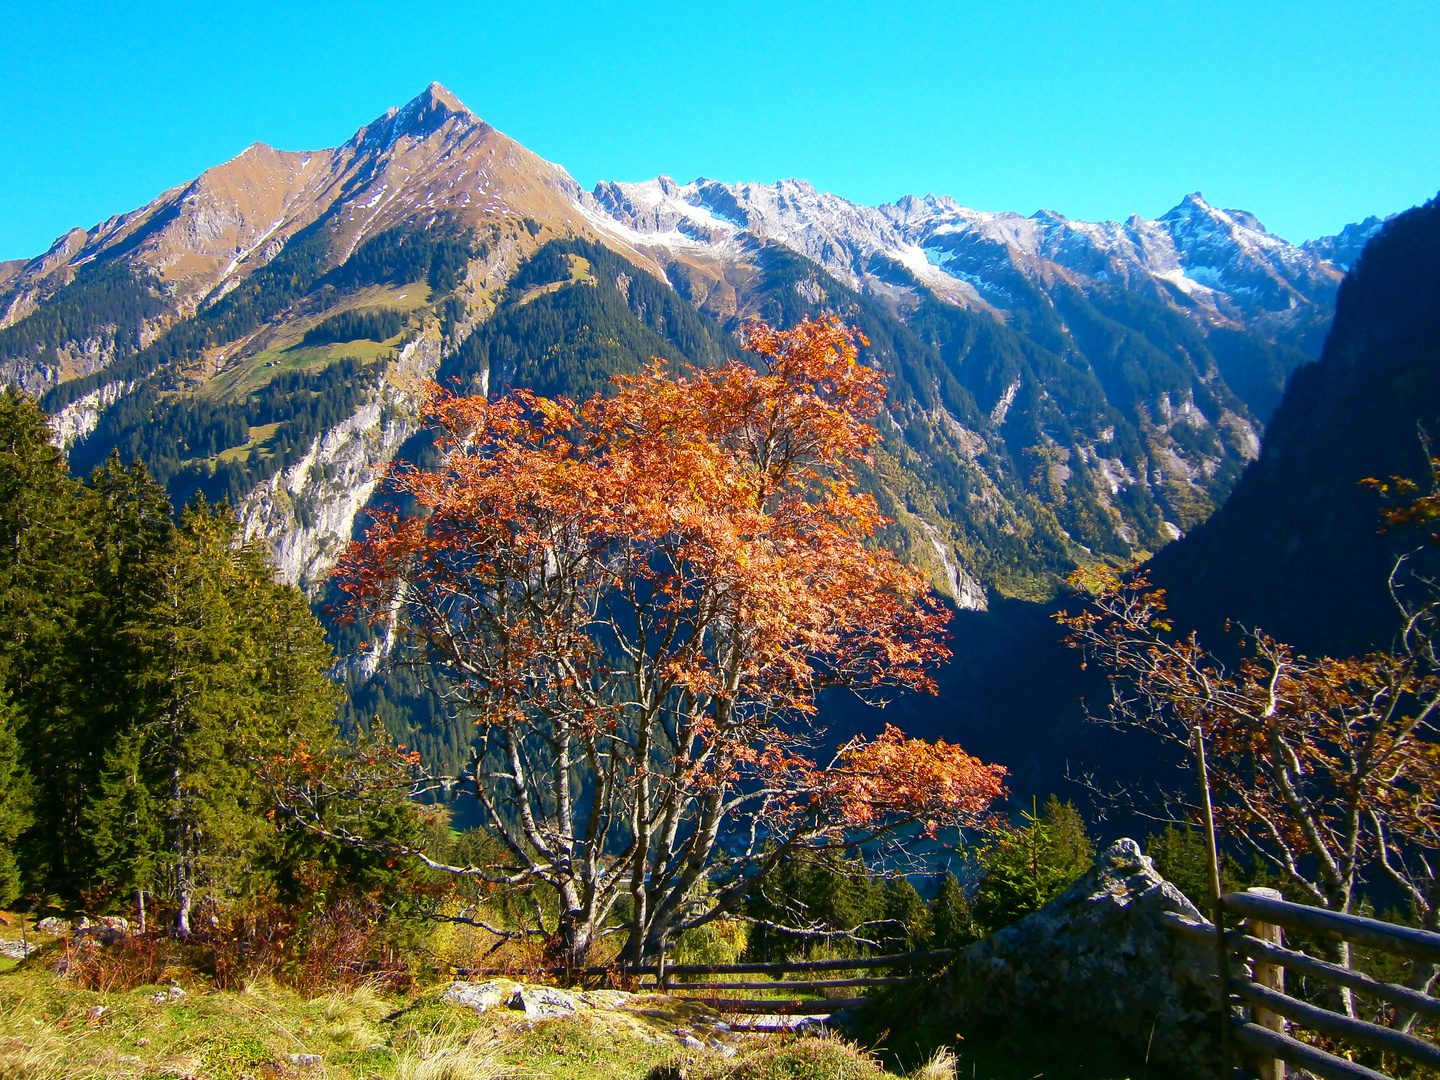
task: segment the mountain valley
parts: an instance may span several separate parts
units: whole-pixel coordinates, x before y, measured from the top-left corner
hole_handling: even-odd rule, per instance
[[[1384,223],[1375,217],[1299,247],[1269,233],[1251,213],[1213,207],[1196,192],[1155,220],[1087,223],[1044,210],[1030,217],[968,209],[947,196],[906,197],[879,207],[860,206],[801,182],[603,182],[587,193],[565,172],[487,125],[437,83],[332,150],[290,153],[258,144],[138,210],[65,235],[37,259],[0,265],[0,379],[39,395],[76,473],[86,474],[113,453],[143,461],[179,505],[198,493],[236,506],[246,535],[266,542],[283,577],[315,597],[394,460],[428,461],[429,439],[418,423],[416,386],[425,379],[492,396],[515,386],[581,399],[654,357],[705,367],[739,354],[735,331],[747,317],[784,325],[831,313],[860,328],[870,342],[862,357],[891,376],[882,443],[860,479],[892,520],[884,543],[929,573],[935,587],[968,612],[1055,598],[1068,571],[1098,560],[1124,565],[1203,528],[1257,458],[1290,374],[1319,355],[1347,269]],[[957,691],[920,725],[947,730],[965,694]]]

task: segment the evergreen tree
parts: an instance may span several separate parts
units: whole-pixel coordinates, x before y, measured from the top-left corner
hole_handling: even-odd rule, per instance
[[[763,960],[775,960],[807,955],[816,944],[827,946],[827,952],[858,952],[854,938],[873,940],[887,932],[884,890],[859,855],[848,856],[833,852],[783,860],[777,870],[760,882],[747,900],[746,913],[757,921],[751,933],[746,955]]]
[[[962,948],[979,937],[970,905],[958,880],[953,873],[947,872],[942,879],[935,899],[930,908],[931,935],[930,942],[933,949],[957,949]]]
[[[20,757],[35,786],[33,820],[14,846],[29,891],[43,897],[76,892],[80,870],[72,843],[79,829],[84,773],[93,751],[77,723],[77,671],[73,646],[77,616],[88,589],[92,558],[87,530],[89,499],[84,487],[69,476],[62,454],[50,443],[50,426],[33,400],[11,388],[0,394],[0,629],[0,680],[11,695]]]
[[[21,887],[19,868],[14,852],[14,842],[30,821],[30,783],[20,758],[20,745],[16,735],[17,711],[0,688],[0,906],[8,906],[19,895]]]
[[[1080,814],[1069,802],[1062,803],[1052,794],[1041,811],[1022,814],[1026,825],[1003,834],[983,850],[980,859],[986,873],[975,895],[974,918],[986,931],[998,930],[1041,908],[1092,866],[1093,847]]]
[[[126,468],[115,453],[92,474],[93,512],[89,530],[94,556],[92,588],[82,607],[77,630],[82,702],[78,720],[92,753],[91,766],[82,778],[84,826],[73,842],[86,866],[84,895],[91,906],[104,906],[118,896],[128,896],[147,888],[155,843],[153,795],[144,783],[141,764],[144,695],[136,692],[141,675],[141,660],[128,631],[152,604],[162,567],[174,551],[175,531],[169,499],[138,461]]]
[[[1148,836],[1144,849],[1151,858],[1158,873],[1178,888],[1195,904],[1202,907],[1214,897],[1210,873],[1208,847],[1203,832],[1196,827],[1167,824],[1165,830]],[[1236,891],[1246,885],[1246,874],[1234,856],[1222,851],[1220,855],[1222,887],[1224,892]]]
[[[147,807],[153,818],[142,834],[153,839],[154,848],[138,843],[123,851],[119,868],[135,882],[148,871],[176,907],[178,929],[189,932],[195,906],[239,889],[254,868],[253,856],[268,830],[266,794],[255,779],[255,759],[306,743],[325,750],[333,739],[338,690],[325,677],[332,658],[319,627],[296,590],[275,584],[264,556],[255,547],[235,547],[238,524],[226,507],[215,510],[199,499],[183,513],[173,546],[160,563],[152,605],[126,628],[141,663],[136,687],[142,710],[138,757],[118,757],[101,811],[114,836],[118,814]],[[132,763],[149,788],[149,798],[123,796],[123,776]]]
[[[882,916],[886,921],[882,928],[881,948],[883,952],[909,952],[922,948],[930,937],[930,914],[919,894],[907,876],[899,875],[886,880],[882,888]]]

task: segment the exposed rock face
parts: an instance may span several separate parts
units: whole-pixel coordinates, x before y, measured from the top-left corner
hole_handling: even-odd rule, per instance
[[[316,438],[308,453],[290,468],[254,489],[239,510],[245,540],[262,539],[272,551],[278,576],[312,593],[330,572],[353,531],[356,515],[371,497],[385,469],[406,440],[418,429],[418,383],[433,376],[440,362],[441,344],[437,328],[431,326],[418,338],[404,346],[399,357],[368,400],[345,421]]]
[[[1038,912],[966,949],[943,977],[926,1021],[1004,1025],[1022,1018],[1027,1028],[1048,1023],[1112,1038],[1157,1062],[1196,1076],[1214,1076],[1218,1056],[1218,1000],[1212,981],[1214,951],[1163,926],[1161,914],[1169,912],[1203,925],[1204,917],[1176,887],[1163,880],[1135,841],[1123,838],[1101,853],[1090,872]]]
[[[96,428],[101,413],[130,389],[133,384],[129,382],[108,383],[68,404],[49,420],[56,444],[63,452],[91,433]]]

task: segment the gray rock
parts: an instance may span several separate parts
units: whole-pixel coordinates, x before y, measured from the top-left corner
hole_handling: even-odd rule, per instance
[[[1211,977],[1215,962],[1213,946],[1173,933],[1160,919],[1167,912],[1196,923],[1209,925],[1192,903],[1173,885],[1163,880],[1135,841],[1122,838],[1098,856],[1092,870],[1038,912],[966,948],[937,983],[930,1005],[921,1012],[922,1021],[992,1028],[1022,1024],[1030,1031],[1054,1027],[1087,1032],[1116,1043],[1176,1069],[1180,1075],[1212,1077],[1218,1069],[1218,995]]]
[[[323,1068],[324,1061],[322,1055],[311,1054],[291,1053],[287,1055],[291,1067],[309,1071]]]
[[[523,1009],[526,1019],[533,1020],[572,1017],[582,1008],[588,1007],[585,1002],[576,996],[552,987],[521,986],[514,994],[510,1002],[511,1009]]]
[[[681,1045],[687,1049],[694,1051],[703,1051],[706,1045],[692,1035],[687,1034],[680,1037],[679,1041]]]
[[[91,938],[105,944],[112,944],[129,935],[131,927],[125,918],[103,916],[95,919],[81,917],[74,926],[76,938]]]
[[[623,1008],[632,1003],[637,996],[636,994],[615,990],[594,990],[585,992],[579,995],[580,1000],[591,1007],[606,1010],[614,1010]]]
[[[36,923],[35,929],[41,933],[59,935],[66,933],[71,929],[72,925],[69,920],[52,916],[43,919]]]
[[[32,953],[37,952],[40,946],[19,940],[0,941],[0,957],[18,960],[22,960]]]
[[[481,982],[471,982],[459,981],[453,982],[441,995],[441,1000],[448,1001],[473,1009],[481,1014],[491,1008],[510,1003],[521,986],[510,980],[501,979]]]

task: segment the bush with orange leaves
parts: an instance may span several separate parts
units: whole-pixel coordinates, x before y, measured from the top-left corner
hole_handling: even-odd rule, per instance
[[[477,798],[484,823],[506,851],[499,865],[444,867],[499,884],[548,886],[559,897],[559,924],[549,928],[566,959],[582,963],[592,943],[622,920],[627,960],[655,954],[680,932],[736,910],[753,881],[796,853],[975,823],[1002,792],[1004,770],[947,745],[906,739],[892,727],[876,740],[855,739],[823,763],[814,758],[816,695],[824,689],[934,691],[927,668],[945,657],[946,611],[920,574],[873,543],[884,520],[871,497],[856,490],[852,464],[867,460],[884,394],[882,374],[857,362],[857,333],[832,320],[806,321],[788,331],[749,323],[743,344],[755,360],[670,376],[660,361],[581,405],[518,391],[494,401],[430,390],[426,409],[441,434],[443,465],[434,471],[395,469],[390,484],[420,509],[414,516],[382,511],[337,570],[352,616],[384,627],[391,662],[431,665],[478,730],[473,760],[455,776],[426,776],[403,754],[348,771],[325,762],[288,788],[287,808],[315,828],[344,833],[312,811],[336,793],[378,782],[378,766],[419,789],[441,785]]]

